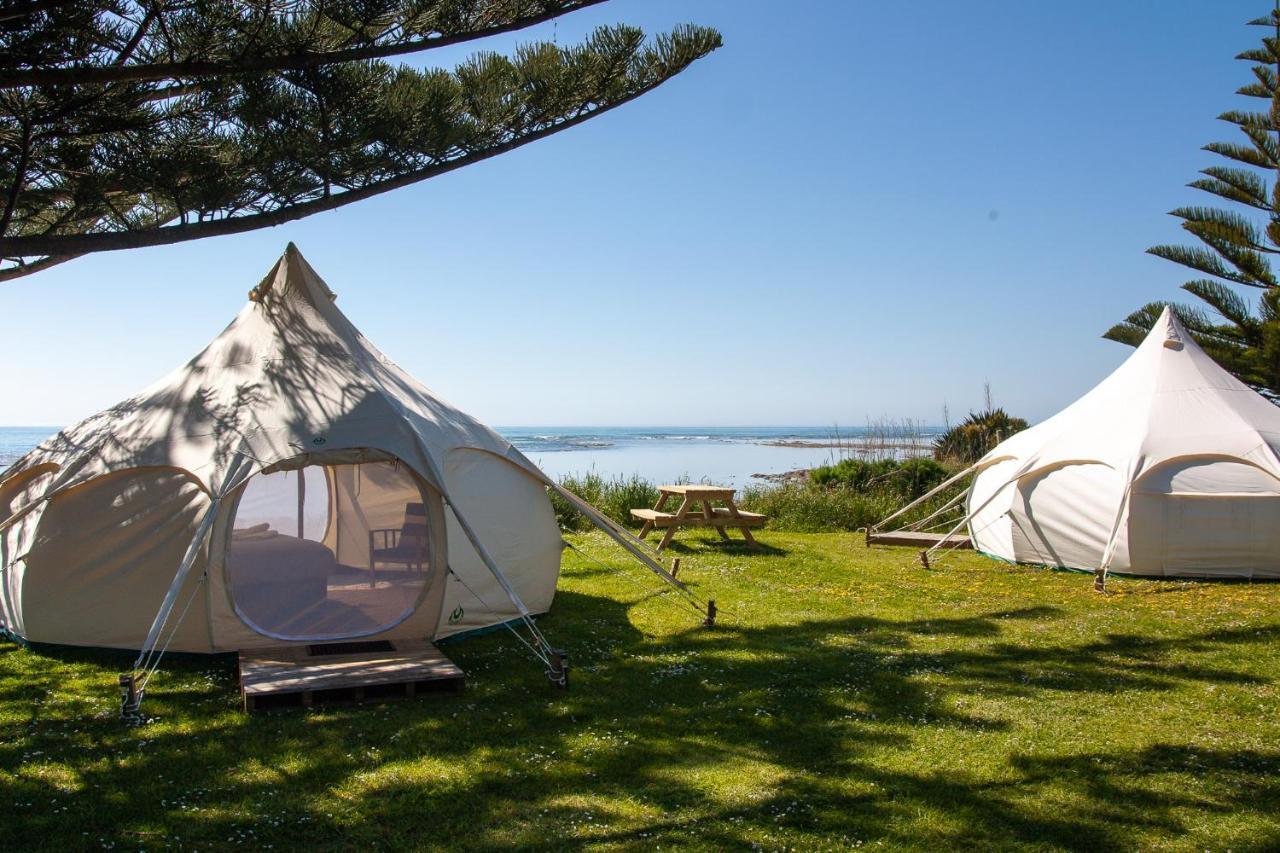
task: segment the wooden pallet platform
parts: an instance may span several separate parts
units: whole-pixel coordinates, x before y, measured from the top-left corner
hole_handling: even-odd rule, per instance
[[[461,692],[465,681],[464,673],[431,643],[419,640],[392,640],[318,644],[242,651],[238,657],[243,708],[246,712],[287,707],[309,707],[316,704],[368,701],[407,698],[427,693]]]
[[[972,543],[969,536],[959,534],[948,536],[941,534],[903,531],[867,532],[866,543],[868,547],[875,544],[905,546],[926,549],[941,544],[946,548],[972,549]]]

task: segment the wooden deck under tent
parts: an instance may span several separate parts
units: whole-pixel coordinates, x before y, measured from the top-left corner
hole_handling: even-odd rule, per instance
[[[239,653],[239,674],[243,707],[246,712],[287,707],[309,707],[314,704],[368,701],[407,698],[428,693],[457,693],[464,688],[465,674],[432,644],[421,640],[339,642],[243,651]]]
[[[947,534],[902,530],[881,532],[868,530],[866,534],[866,545],[886,545],[905,546],[926,549],[938,546],[949,549],[972,549],[972,542],[969,536],[960,534],[945,535]]]

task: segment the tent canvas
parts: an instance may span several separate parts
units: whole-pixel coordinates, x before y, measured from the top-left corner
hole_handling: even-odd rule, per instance
[[[978,463],[968,496],[966,522],[976,549],[1010,561],[1149,576],[1280,578],[1280,409],[1219,367],[1198,345],[1167,307],[1145,340],[1121,366],[1090,392],[1051,418],[1000,443]]]
[[[0,629],[28,641],[154,650],[166,625],[166,648],[190,652],[216,652],[352,637],[437,639],[546,612],[555,594],[562,543],[546,489],[558,490],[649,568],[680,587],[631,535],[562,489],[496,432],[431,393],[368,342],[335,305],[334,295],[291,243],[230,325],[190,362],[133,397],[51,437],[0,475]]]

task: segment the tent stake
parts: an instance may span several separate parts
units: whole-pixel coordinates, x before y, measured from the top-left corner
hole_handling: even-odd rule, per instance
[[[562,689],[567,689],[569,672],[568,655],[564,650],[548,648],[550,667],[547,672],[548,677],[554,685]]]
[[[1105,594],[1106,592],[1106,575],[1105,571],[1101,569],[1097,569],[1094,573],[1094,591]]]
[[[119,675],[119,684],[121,688],[121,719],[132,725],[143,722],[143,717],[140,710],[140,705],[142,698],[142,693],[138,690],[136,680],[133,672]]]
[[[921,566],[925,569],[930,569],[929,554],[928,550],[922,550],[919,555],[919,559]]]
[[[707,615],[703,623],[705,627],[714,627],[717,614],[717,607],[714,599],[709,599],[707,603]]]
[[[680,558],[675,558],[672,568],[670,573],[672,578],[676,578],[680,567]]]

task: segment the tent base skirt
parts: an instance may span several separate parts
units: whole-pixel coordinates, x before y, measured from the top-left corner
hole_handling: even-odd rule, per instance
[[[430,693],[456,693],[463,690],[465,674],[432,644],[425,641],[396,640],[300,646],[244,651],[239,654],[239,672],[243,708],[246,712],[313,705],[409,698]]]
[[[1107,569],[1107,576],[1138,580],[1181,582],[1211,582],[1215,584],[1243,583],[1247,584],[1268,583],[1280,583],[1280,578],[1272,577],[1252,577],[1186,573],[1177,575],[1157,575]],[[1012,566],[1019,566],[1095,576],[1098,569],[1066,566],[1030,561],[1011,560],[1000,555],[977,549],[978,554],[989,559]]]

